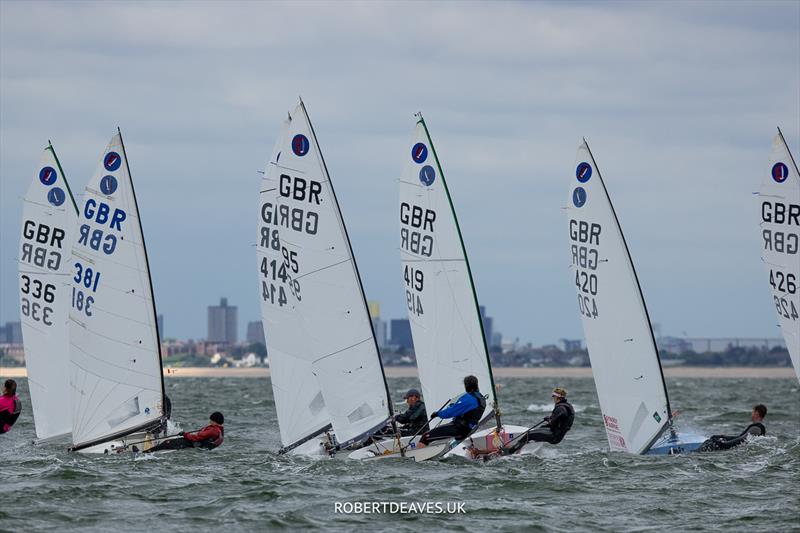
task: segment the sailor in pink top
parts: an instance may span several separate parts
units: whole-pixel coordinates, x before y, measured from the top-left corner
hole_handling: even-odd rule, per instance
[[[11,379],[5,380],[2,397],[0,395],[0,433],[7,433],[18,419],[21,411],[21,403],[16,394],[16,382]]]

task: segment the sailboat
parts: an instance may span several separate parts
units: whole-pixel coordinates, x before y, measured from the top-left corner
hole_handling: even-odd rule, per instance
[[[761,233],[762,255],[779,323],[798,381],[800,381],[800,171],[779,128],[774,140],[769,165],[769,174],[762,177],[759,194],[761,204],[759,229]]]
[[[392,404],[358,269],[330,176],[302,99],[284,124],[261,184],[258,229],[257,260],[263,325],[268,348],[271,378],[282,444],[280,453],[330,456],[339,450],[356,448],[392,420]]]
[[[161,438],[177,432],[178,428],[169,421],[169,405],[164,390],[160,343],[150,271],[138,206],[121,132],[117,131],[103,152],[95,174],[86,186],[72,250],[70,301],[70,364],[69,380],[72,391],[72,451],[91,453],[112,453],[137,446],[144,450]]]
[[[677,433],[673,426],[673,416],[659,355],[641,288],[620,224],[601,175],[585,139],[578,150],[574,176],[570,178],[567,210],[570,241],[572,279],[577,293],[577,300],[610,449],[637,454],[672,454],[693,451],[705,440],[702,436]]]
[[[71,270],[70,253],[78,213],[76,203],[52,144],[48,143],[31,184],[24,199],[18,267],[20,295],[21,324],[26,364],[36,436],[40,443],[69,435],[71,431],[70,385],[67,378],[69,370],[68,327],[70,287],[68,281]]]
[[[452,440],[431,443],[427,448],[415,449],[419,438],[402,440],[408,456],[418,461],[454,455],[466,457],[487,457],[487,452],[495,452],[529,428],[502,424],[495,384],[475,288],[461,232],[447,184],[423,116],[418,113],[413,136],[399,184],[400,255],[406,305],[412,332],[419,375],[424,399],[428,408],[440,410],[453,399],[464,393],[463,378],[468,375],[476,376],[487,403],[487,410],[479,427],[494,419],[491,428],[479,430],[463,441]],[[439,418],[430,424],[443,423]]]

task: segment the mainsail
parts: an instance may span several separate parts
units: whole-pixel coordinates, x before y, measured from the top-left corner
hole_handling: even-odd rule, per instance
[[[463,378],[471,374],[478,378],[482,393],[488,395],[487,406],[496,407],[495,388],[483,326],[477,303],[477,298],[461,233],[449,192],[438,158],[423,118],[419,115],[400,183],[399,207],[401,264],[407,308],[423,395],[429,410],[437,409],[450,399],[464,393]]]
[[[77,206],[52,145],[48,145],[44,150],[41,162],[24,199],[18,267],[19,277],[21,322],[26,364],[36,435],[41,440],[67,435],[71,430],[70,388],[68,379],[69,367],[69,344],[68,325],[70,292],[69,277],[72,267],[70,256],[77,217]]]
[[[604,183],[586,141],[578,149],[576,170],[570,178],[567,212],[571,251],[571,269],[593,373],[609,443],[611,449],[636,453],[645,453],[671,423],[671,412],[664,378],[647,310],[636,273],[618,220]]]
[[[162,424],[164,413],[164,392],[159,338],[149,266],[136,198],[121,133],[113,137],[103,153],[96,172],[86,188],[72,252],[70,334],[73,450],[81,449],[138,431],[157,427]]]
[[[268,346],[272,382],[284,452],[290,450],[331,426],[340,447],[362,440],[385,425],[392,413],[388,390],[358,271],[333,187],[305,107],[301,101],[287,122],[265,172],[261,189],[257,251],[263,323]]]
[[[759,193],[760,203],[760,225],[762,249],[762,257],[767,273],[780,327],[798,379],[800,380],[800,179],[800,173],[780,129],[774,139],[769,166],[769,174],[765,173],[762,179]]]

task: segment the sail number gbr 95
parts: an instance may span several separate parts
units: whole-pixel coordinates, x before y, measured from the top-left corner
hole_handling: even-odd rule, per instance
[[[597,273],[601,228],[600,224],[570,219],[569,224],[572,264],[575,269],[575,281],[580,313],[587,318],[598,318],[598,313],[596,298],[598,291],[598,280]]]

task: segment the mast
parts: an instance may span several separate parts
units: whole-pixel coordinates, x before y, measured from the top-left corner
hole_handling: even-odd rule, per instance
[[[152,279],[148,256],[141,219],[141,215],[136,197],[135,189],[120,128],[118,126],[118,133],[131,188],[131,191],[138,219],[141,239],[148,279],[148,284],[152,308],[152,315],[154,327],[156,334],[156,342],[159,360],[161,391],[161,399],[162,423],[165,417],[166,401],[165,387],[163,373],[163,363],[161,347],[160,333],[158,327],[157,314],[153,290]]]
[[[797,164],[794,158],[782,132],[779,126],[778,129],[778,133],[790,158],[791,159],[797,173],[800,174],[800,170],[798,170]]]
[[[667,423],[647,447],[647,450],[659,438],[668,425],[674,433],[672,428],[673,420],[668,391],[658,349],[653,332],[652,324],[635,267],[632,260],[628,246],[617,215],[598,166],[585,138],[583,140],[593,164],[607,199],[618,230],[620,234],[624,249],[629,261],[644,312],[648,327],[649,334],[656,357],[660,375],[665,395],[667,410]]]
[[[416,114],[419,123],[423,126],[427,138],[438,170],[451,211],[462,250],[472,294],[483,343],[484,352],[486,357],[491,390],[493,391],[494,403],[493,408],[495,417],[496,426],[498,430],[502,427],[499,405],[498,393],[495,384],[489,350],[482,318],[480,312],[478,300],[471,269],[462,234],[458,220],[446,180],[428,129],[420,111]]]
[[[355,272],[358,286],[363,304],[363,311],[366,315],[370,330],[381,373],[383,380],[387,403],[392,429],[398,440],[400,436],[394,417],[394,410],[390,392],[380,351],[369,311],[363,286],[359,271],[345,223],[341,213],[341,209],[335,191],[323,154],[319,145],[315,131],[302,98],[300,98],[300,104],[308,124],[327,179],[336,208],[337,217],[343,233],[351,263]],[[369,437],[371,435],[366,435],[365,438]],[[380,430],[380,427],[374,430]]]
[[[63,179],[67,189],[71,201],[77,215],[79,212],[74,196],[72,192],[65,174],[62,168],[59,160],[50,140],[48,140],[48,145],[46,149],[51,152],[54,158],[59,171]]]

